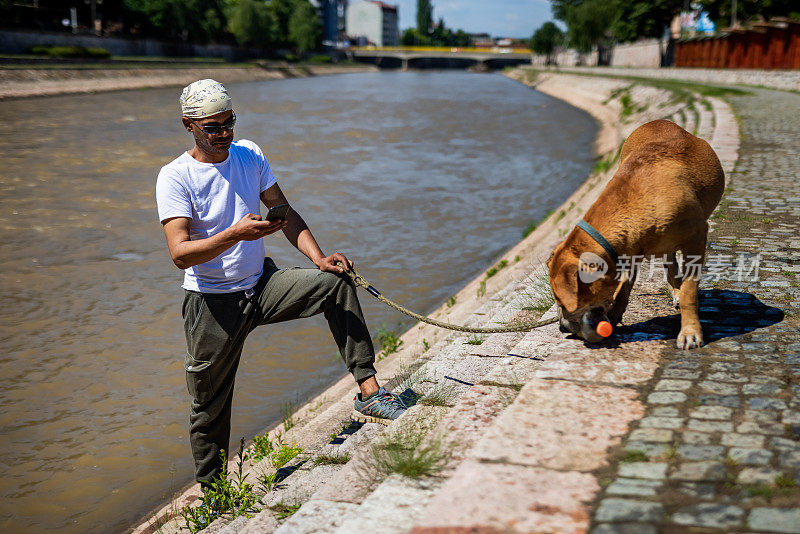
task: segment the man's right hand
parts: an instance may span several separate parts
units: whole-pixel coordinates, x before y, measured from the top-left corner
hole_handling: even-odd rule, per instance
[[[269,235],[283,229],[288,222],[284,219],[269,221],[262,220],[261,216],[256,214],[247,214],[230,228],[233,235],[237,240],[252,241]]]

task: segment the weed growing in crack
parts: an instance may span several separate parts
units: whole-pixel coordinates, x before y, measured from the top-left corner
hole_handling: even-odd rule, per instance
[[[486,271],[486,279],[490,278],[496,275],[497,273],[508,265],[508,260],[504,259]]]
[[[525,279],[523,281],[525,289],[518,291],[510,302],[511,307],[520,311],[524,311],[542,313],[550,309],[555,301],[550,285],[548,274],[544,266],[538,268]],[[525,322],[529,319],[515,319],[507,323],[513,326],[517,322]]]
[[[233,518],[240,516],[252,517],[257,499],[252,485],[246,480],[248,476],[243,470],[244,456],[244,438],[242,438],[236,465],[236,470],[232,476],[228,471],[227,456],[224,450],[220,450],[220,456],[222,468],[219,474],[205,491],[201,497],[199,506],[186,505],[181,511],[187,529],[193,533],[201,531],[210,525],[215,519],[224,515]]]
[[[625,463],[638,462],[648,462],[649,458],[645,452],[638,450],[628,450],[625,454],[619,461]]]
[[[259,483],[259,489],[266,494],[273,490],[278,480],[278,473],[274,472],[270,473],[262,472],[258,479]]]
[[[478,298],[483,297],[486,293],[486,280],[481,280],[483,281],[480,281],[476,296]]]
[[[283,426],[285,431],[287,431],[294,427],[295,423],[294,418],[294,413],[297,407],[300,403],[299,392],[297,392],[295,401],[288,401],[282,405],[283,414],[282,421]]]
[[[434,476],[443,470],[447,465],[450,459],[450,454],[445,449],[442,439],[430,439],[423,443],[424,434],[410,430],[398,432],[394,435],[380,441],[371,447],[371,457],[368,463],[372,469],[381,475],[386,476],[396,473],[409,478],[418,478]]]
[[[287,444],[283,442],[281,436],[278,436],[277,443],[278,441],[278,448],[271,454],[270,459],[273,466],[277,469],[279,469],[288,463],[304,450],[297,444]]]
[[[455,395],[453,388],[448,386],[442,386],[437,384],[430,392],[422,396],[418,399],[417,404],[429,406],[435,406],[446,407],[450,405]]]
[[[261,462],[261,460],[270,456],[274,450],[274,446],[267,434],[259,436],[259,435],[254,436],[252,446],[249,453],[249,458],[255,463]]]
[[[467,338],[464,343],[466,344],[473,345],[480,345],[485,341],[485,337],[477,334],[473,334],[473,335]]]
[[[169,497],[170,504],[166,513],[162,516],[154,515],[148,522],[148,527],[155,529],[155,533],[159,534],[163,532],[163,528],[171,519],[181,515],[181,511],[178,507],[178,500],[179,494],[173,490],[174,480],[174,476],[176,472],[175,466],[171,465],[169,472],[170,476]],[[161,497],[162,501],[167,499],[167,495],[163,493]]]
[[[403,344],[399,334],[392,330],[388,330],[385,325],[379,329],[377,336],[378,344],[382,347],[382,351],[384,356],[397,352]]]
[[[335,454],[333,455],[325,454],[315,457],[313,461],[315,465],[337,465],[346,464],[350,459],[350,454]]]
[[[293,515],[300,508],[301,504],[293,504],[289,505],[282,502],[280,502],[270,507],[274,514],[277,520],[281,520],[285,519]]]

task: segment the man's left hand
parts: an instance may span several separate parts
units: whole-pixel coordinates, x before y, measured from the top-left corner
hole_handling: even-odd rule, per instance
[[[353,267],[353,263],[340,253],[335,253],[329,256],[324,257],[314,262],[319,269],[324,272],[330,272],[338,274],[342,274],[346,271],[335,263],[340,262],[346,266],[346,270],[350,271]]]

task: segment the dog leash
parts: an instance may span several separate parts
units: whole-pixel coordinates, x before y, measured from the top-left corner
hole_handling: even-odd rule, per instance
[[[336,263],[355,283],[363,288],[378,300],[402,313],[422,322],[438,327],[461,332],[483,334],[518,332],[524,332],[550,324],[554,323],[558,321],[557,317],[545,320],[523,323],[511,326],[488,328],[478,328],[459,325],[438,321],[414,312],[385,297],[372,285],[354,268],[348,271],[342,262],[337,261]]]

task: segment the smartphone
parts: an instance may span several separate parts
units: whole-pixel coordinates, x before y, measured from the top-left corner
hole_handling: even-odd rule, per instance
[[[286,219],[290,207],[288,203],[276,206],[270,207],[265,217],[265,220],[272,221]]]

